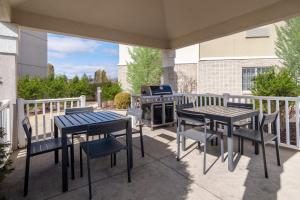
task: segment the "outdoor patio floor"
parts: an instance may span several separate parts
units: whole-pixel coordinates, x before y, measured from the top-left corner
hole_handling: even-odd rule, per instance
[[[267,161],[269,173],[269,179],[265,179],[261,154],[255,156],[253,147],[250,142],[246,142],[243,156],[236,155],[237,164],[233,172],[227,172],[227,160],[222,164],[219,154],[219,146],[208,146],[207,167],[213,165],[206,174],[202,175],[203,153],[197,149],[197,145],[193,145],[188,141],[189,149],[182,154],[182,160],[177,162],[175,157],[176,147],[176,134],[173,127],[151,130],[145,127],[144,142],[146,155],[143,159],[140,154],[140,145],[138,136],[134,138],[134,167],[132,171],[132,182],[127,184],[126,161],[125,150],[117,155],[117,166],[110,168],[110,157],[92,160],[91,165],[93,199],[159,199],[163,200],[188,199],[265,199],[299,199],[300,193],[300,152],[280,148],[282,167],[277,166],[274,146],[267,146]],[[61,183],[61,163],[54,165],[54,154],[50,153],[34,157],[31,160],[29,187],[29,193],[27,198],[23,198],[22,194],[23,188],[25,160],[25,150],[15,151],[13,157],[15,170],[5,180],[1,185],[0,192],[5,193],[8,199],[69,199],[75,200],[88,199],[88,192],[86,162],[84,158],[84,177],[79,177],[79,153],[78,144],[76,144],[75,153],[75,180],[69,179],[69,191],[62,194]]]

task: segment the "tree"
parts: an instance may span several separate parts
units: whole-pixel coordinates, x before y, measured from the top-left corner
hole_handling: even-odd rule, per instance
[[[55,77],[49,76],[44,82],[46,83],[44,84],[45,90],[45,98],[58,98],[67,97],[71,94],[69,94],[68,85],[68,80],[66,76],[64,75],[60,75]]]
[[[42,79],[38,77],[34,77],[30,78],[29,76],[26,76],[19,80],[18,79],[17,89],[19,98],[30,99],[41,99],[45,98],[45,85]]]
[[[289,69],[290,69],[293,77],[297,80],[300,74],[300,17],[296,17],[287,21],[285,26],[277,27],[276,28],[277,35],[278,37],[276,43],[276,52],[277,56],[283,60],[283,65]]]
[[[8,148],[10,144],[4,141],[5,134],[5,129],[2,127],[0,127],[0,182],[5,178],[6,174],[7,174],[11,172],[13,168],[11,167],[12,163],[11,159],[9,157],[10,154],[7,152],[7,148]]]
[[[267,71],[256,76],[253,81],[253,85],[251,89],[252,94],[256,96],[289,96],[287,97],[294,96],[298,96],[299,92],[299,88],[297,85],[296,81],[290,75],[290,71],[288,68],[284,68],[278,69],[278,70],[277,74],[274,68],[273,69],[267,70]]]
[[[129,83],[130,83],[132,87],[132,91],[137,94],[139,94],[142,85],[151,84],[158,84],[160,83],[160,79],[162,72],[162,63],[161,54],[159,50],[149,48],[137,47],[130,50],[129,49],[129,53],[132,59],[132,62],[127,63],[127,79]]]
[[[69,86],[70,96],[72,97],[76,97],[82,95],[90,96],[92,94],[91,87],[92,89],[90,82],[89,84],[89,79],[87,75],[85,73],[81,78],[80,80],[78,76],[76,76],[70,81]]]
[[[278,68],[278,72],[276,73],[275,69],[269,70],[265,72],[260,74],[256,77],[254,79],[253,85],[251,89],[252,94],[256,96],[280,96],[291,97],[299,95],[299,88],[296,81],[290,74],[290,69],[285,67],[283,68]],[[280,101],[279,103],[280,115],[280,119],[281,127],[286,127],[284,126],[285,120],[285,101]],[[276,110],[276,102],[271,100],[271,110],[274,111]],[[267,112],[267,102],[263,102],[263,110]],[[288,107],[292,107],[293,105],[290,101]],[[256,107],[258,107],[259,102],[256,100]],[[291,113],[289,116],[291,117]]]
[[[102,91],[101,96],[102,94],[102,99],[105,101],[109,100],[113,100],[117,94],[121,92],[122,91],[121,86],[118,82],[114,82],[110,81],[106,83],[105,83],[102,88]]]
[[[94,78],[94,83],[101,84],[102,84],[108,81],[108,78],[105,70],[98,69],[95,73]]]
[[[52,64],[48,63],[47,68],[47,76],[55,77],[54,76],[54,66]]]

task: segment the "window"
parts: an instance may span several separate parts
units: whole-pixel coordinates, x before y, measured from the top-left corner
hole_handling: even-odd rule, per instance
[[[270,37],[270,30],[266,27],[259,27],[261,28],[257,28],[246,31],[246,38],[265,38]]]
[[[269,68],[267,67],[243,67],[242,70],[242,90],[245,91],[249,91],[251,88],[253,84],[253,77],[254,79],[257,75],[258,74],[264,72]]]

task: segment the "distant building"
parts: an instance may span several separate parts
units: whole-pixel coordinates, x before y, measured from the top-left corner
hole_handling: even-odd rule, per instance
[[[17,57],[18,67],[18,76],[21,77],[25,75],[33,76],[46,77],[47,75],[47,33],[21,29],[20,31],[18,47],[19,52]]]
[[[275,55],[275,49],[276,33],[275,26],[284,24],[280,22],[231,35],[179,49],[175,50],[175,66],[164,68],[164,82],[171,84],[174,90],[178,92],[205,93],[214,93],[218,94],[227,93],[239,95],[243,95],[251,94],[249,90],[251,86],[253,78],[259,73],[274,65],[281,65],[279,58]],[[130,90],[130,86],[127,81],[126,72],[127,71],[126,62],[130,61],[130,56],[127,49],[132,47],[124,45],[120,45],[119,50],[119,65],[118,80],[121,82],[123,89]]]
[[[2,82],[0,85],[0,99],[10,99],[14,104],[17,96],[16,91],[16,80],[24,75],[46,77],[47,75],[47,33],[42,33],[34,31],[19,29],[19,27],[9,23],[2,23],[1,21],[0,26],[0,78]]]

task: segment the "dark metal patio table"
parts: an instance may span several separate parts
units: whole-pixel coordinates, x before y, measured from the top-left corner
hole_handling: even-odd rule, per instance
[[[228,167],[229,171],[233,171],[234,168],[233,163],[233,139],[232,135],[233,131],[233,124],[234,122],[249,118],[255,117],[255,127],[257,130],[258,121],[259,111],[246,109],[229,107],[219,106],[206,106],[202,107],[198,107],[190,108],[183,109],[184,111],[201,114],[205,115],[205,117],[212,120],[216,120],[221,121],[227,123],[228,130],[227,134],[228,152]],[[259,149],[256,149],[256,153],[258,153],[257,150]]]
[[[59,129],[62,139],[62,186],[63,192],[68,191],[68,176],[67,161],[68,157],[67,144],[67,135],[80,132],[86,132],[88,125],[93,124],[97,124],[101,127],[102,124],[113,121],[117,120],[126,119],[130,120],[129,125],[126,131],[126,135],[129,147],[130,164],[132,168],[133,163],[132,154],[132,135],[131,122],[131,118],[109,111],[104,111],[102,112],[90,112],[78,114],[64,115],[54,117],[54,136],[58,138],[58,131]],[[58,150],[55,153],[55,160],[58,161]]]

